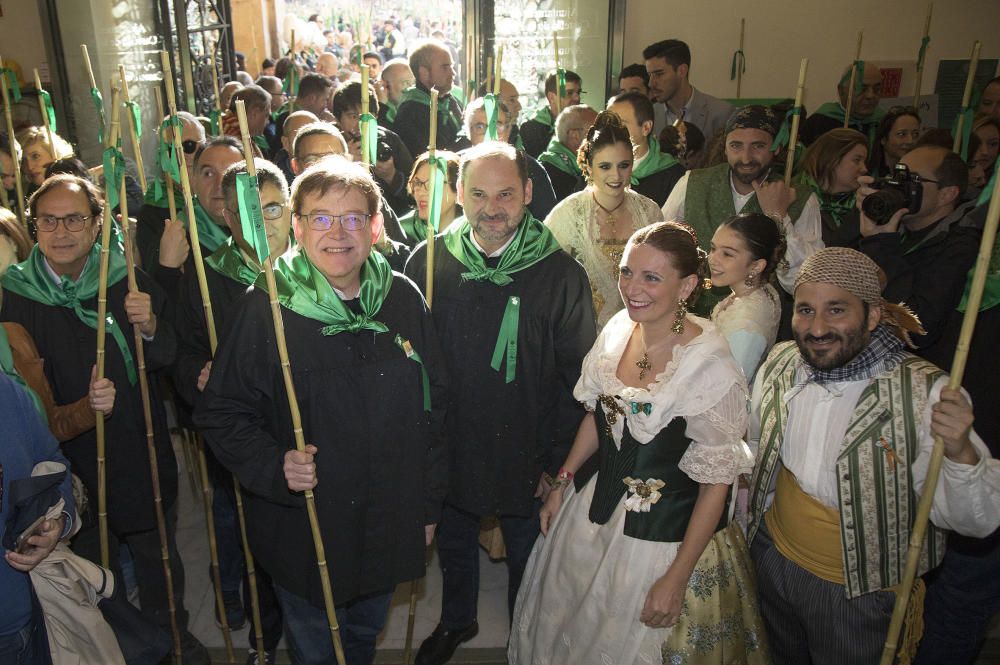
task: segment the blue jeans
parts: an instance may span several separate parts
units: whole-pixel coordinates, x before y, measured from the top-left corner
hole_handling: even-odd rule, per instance
[[[16,632],[5,635],[0,635],[0,665],[42,665],[51,663],[47,634],[44,627],[44,619],[37,601],[32,591],[33,616],[26,625]]]
[[[480,516],[470,514],[445,502],[437,532],[437,546],[443,577],[443,596],[440,622],[444,628],[453,630],[466,627],[476,620],[479,584],[479,550]],[[535,500],[531,517],[511,516],[500,516],[499,521],[506,550],[506,561],[508,569],[508,613],[511,620],[516,597],[531,550],[540,532],[538,513],[541,501]]]
[[[275,583],[274,588],[284,618],[284,633],[292,653],[292,660],[299,665],[337,665],[329,626],[325,610],[317,608],[301,597]],[[336,607],[337,620],[347,665],[370,665],[374,659],[376,638],[385,626],[392,597],[392,591],[363,597]]]

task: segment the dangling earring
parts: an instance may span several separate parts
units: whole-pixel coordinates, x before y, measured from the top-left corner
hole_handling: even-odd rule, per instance
[[[747,276],[744,281],[744,285],[748,288],[754,288],[756,285],[756,278],[757,276],[755,271],[751,271]]]
[[[710,290],[714,287],[710,277],[707,277],[702,280],[702,286],[705,291]]]
[[[687,307],[687,303],[685,299],[679,299],[674,322],[671,328],[672,332],[678,335],[683,334],[684,328],[685,318],[688,312]]]

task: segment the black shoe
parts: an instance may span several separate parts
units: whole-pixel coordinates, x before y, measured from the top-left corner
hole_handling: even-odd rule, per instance
[[[274,665],[275,661],[275,651],[266,651],[263,659],[259,659],[257,650],[251,647],[248,651],[248,656],[246,661],[246,665]]]
[[[467,627],[459,629],[447,629],[439,624],[432,633],[422,643],[416,656],[415,665],[443,665],[449,661],[460,644],[472,639],[478,634],[479,628],[478,623],[475,621]]]
[[[184,665],[211,665],[211,657],[206,647],[188,631],[184,630],[181,634],[181,641],[182,661]],[[160,665],[171,665],[175,662],[173,652],[173,647],[170,653],[162,660],[160,661]]]
[[[233,595],[223,594],[223,603],[229,628],[232,631],[240,630],[246,625],[247,619],[244,607],[238,593]],[[222,623],[219,616],[217,603],[215,606],[215,622],[218,628],[222,629]]]

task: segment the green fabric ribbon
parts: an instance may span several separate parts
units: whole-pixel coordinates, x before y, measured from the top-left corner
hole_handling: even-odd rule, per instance
[[[259,148],[262,154],[266,155],[270,150],[270,146],[267,141],[266,137],[262,135],[256,135],[252,137],[253,143]]]
[[[212,109],[209,114],[210,130],[211,136],[219,136],[222,134],[221,123],[222,111],[219,109]]]
[[[843,85],[850,82],[852,71],[856,70],[854,86],[854,95],[859,96],[863,90],[864,86],[864,78],[865,62],[862,60],[856,60],[851,68],[848,69],[839,81],[838,85]]]
[[[162,171],[171,177],[174,183],[180,183],[179,161],[177,157],[173,141],[168,142],[164,138],[164,133],[168,128],[179,134],[182,130],[182,124],[179,118],[175,116],[171,116],[164,120],[159,129],[159,140],[157,150],[157,162]]]
[[[60,284],[54,283],[41,251],[37,244],[24,262],[11,266],[2,281],[4,289],[45,305],[72,309],[79,320],[90,328],[97,329],[97,312],[83,307],[82,302],[98,295],[101,245],[96,242],[91,248],[84,268],[79,278],[75,282],[62,275]],[[118,347],[123,359],[130,384],[135,385],[138,379],[133,357],[124,334],[112,313],[108,312],[106,318],[106,328]],[[108,273],[107,283],[109,287],[126,278],[126,268],[123,250],[119,242],[112,242],[109,252]]]
[[[50,93],[43,89],[39,89],[38,93],[43,102],[47,119],[47,126],[53,133],[57,133],[56,116]]]
[[[98,130],[99,143],[103,145],[105,140],[104,138],[105,134],[106,119],[102,96],[98,88],[92,87],[90,91],[93,103],[99,119]]]
[[[975,109],[978,105],[978,100],[974,103],[970,102],[969,106],[963,108],[957,116],[953,124],[952,131],[953,136],[956,132],[959,117],[963,118],[960,148],[960,156],[963,162],[968,162],[968,149],[971,136]]]
[[[299,76],[297,66],[293,63],[288,72],[282,84],[282,91],[289,97],[297,97],[299,88]]]
[[[398,106],[394,103],[388,100],[383,105],[385,109],[385,117],[386,121],[390,124],[394,122],[397,114]]]
[[[773,142],[770,149],[773,152],[785,146],[789,145],[791,138],[791,134],[790,127],[794,116],[801,116],[802,112],[802,107],[794,106],[787,111]]]
[[[652,404],[650,403],[630,402],[631,413],[635,415],[636,414],[643,413],[648,416],[651,415],[652,408]]]
[[[125,104],[132,118],[137,138],[141,138],[142,134],[142,127],[141,110],[138,104],[134,101],[127,101]]]
[[[254,284],[261,272],[259,267],[250,266],[245,259],[232,237],[230,237],[215,252],[205,259],[205,263],[219,274],[230,278],[239,283],[250,286]]]
[[[993,248],[989,264],[981,303],[979,311],[984,311],[1000,305],[1000,236],[999,234]],[[977,207],[988,204],[991,198],[1000,165],[1000,156],[994,165],[992,176],[977,200]],[[957,308],[961,312],[966,312],[975,266],[969,270],[962,298]]]
[[[921,44],[918,51],[918,55],[916,65],[916,70],[921,70],[923,66],[927,48],[930,42],[930,36],[924,36],[921,40]]]
[[[556,74],[557,72],[557,77],[558,93],[560,97],[560,100],[565,99],[566,95],[566,70],[562,68],[558,68]]]
[[[878,125],[887,112],[881,108],[876,108],[874,112],[866,120],[859,120],[852,114],[852,122],[860,132],[864,125],[868,125],[868,145],[870,150],[874,143]],[[838,102],[828,102],[821,105],[814,113],[823,115],[843,123],[845,116],[845,108]]]
[[[737,49],[732,56],[731,71],[731,76],[730,80],[735,80],[737,76],[737,63],[740,62],[741,69],[740,72],[745,74],[746,70],[746,61],[744,51],[741,49]]]
[[[147,188],[144,194],[143,204],[166,209],[169,208],[166,186],[162,178],[157,178],[148,184]],[[175,185],[174,189],[175,193],[175,200],[182,196],[182,195]]]
[[[16,73],[12,69],[4,68],[0,69],[5,79],[5,84],[9,91],[13,103],[19,102],[22,96]]]
[[[394,341],[401,350],[405,353],[407,357],[420,365],[423,395],[423,409],[427,412],[431,412],[431,398],[429,377],[421,357],[408,340],[403,339],[401,335],[397,334]]]
[[[430,107],[431,99],[430,93],[416,85],[405,90],[400,104],[408,102],[415,102],[425,106]],[[439,97],[439,102],[437,107],[438,115],[438,122],[450,127],[456,132],[460,129],[460,124],[457,118],[450,112],[449,105],[441,102],[446,97]]]
[[[359,119],[361,132],[361,152],[363,160],[366,164],[374,165],[377,160],[378,130],[377,118],[369,112],[361,115]]]
[[[577,156],[559,141],[557,136],[553,136],[550,141],[545,151],[538,158],[538,162],[550,164],[561,171],[570,175],[577,176],[581,176],[582,172],[580,167],[577,162]]]
[[[120,201],[120,185],[125,173],[125,165],[124,156],[120,150],[120,141],[118,146],[109,147],[104,150],[103,155],[103,170],[104,184],[109,203],[112,209],[118,208]]]
[[[547,227],[526,211],[511,243],[504,251],[496,268],[487,267],[485,258],[472,242],[471,226],[465,217],[455,221],[443,235],[443,242],[450,253],[469,270],[461,275],[464,280],[487,281],[499,286],[509,285],[514,282],[511,275],[532,266],[560,249],[560,245]],[[491,363],[492,369],[499,371],[505,355],[507,359],[505,381],[510,384],[515,379],[517,355],[517,346],[520,296],[510,296],[505,309]]]
[[[414,238],[419,242],[426,239],[427,235],[427,226],[425,222],[418,217],[416,208],[398,219],[399,224],[408,238]]]
[[[554,119],[551,110],[547,104],[538,110],[534,115],[532,119],[550,128],[554,127]]]
[[[253,248],[259,264],[262,265],[270,255],[268,239],[262,211],[257,179],[248,173],[237,173],[236,178],[236,186],[241,228],[244,240]]]
[[[6,330],[3,325],[0,325],[0,370],[23,389],[31,399],[36,409],[43,419],[46,419],[46,413],[42,402],[39,396],[16,370],[14,365],[12,352]]]
[[[198,231],[199,243],[203,246],[210,252],[216,251],[229,237],[223,228],[213,220],[209,214],[195,197],[193,204],[195,215],[195,220]],[[184,223],[186,229],[188,223],[186,211],[178,210],[178,216]]]
[[[488,122],[486,140],[493,141],[498,140],[497,135],[497,123],[499,108],[496,95],[491,93],[484,96],[484,111]]]
[[[638,167],[634,168],[631,175],[631,182],[632,186],[638,185],[640,180],[649,176],[663,171],[679,163],[676,158],[668,153],[661,150],[659,142],[655,137],[649,136],[647,139],[648,150],[647,154]]]
[[[428,215],[428,222],[433,228],[435,233],[440,232],[440,225],[441,209],[443,198],[443,193],[447,176],[447,164],[446,160],[435,155],[429,157],[428,162],[430,169],[430,195]]]
[[[816,181],[809,174],[802,172],[798,177],[798,181],[807,186],[816,196],[819,202],[821,212],[828,213],[835,225],[839,229],[845,215],[855,208],[856,196],[855,191],[842,194],[831,194],[824,192]]]
[[[324,275],[311,263],[303,250],[299,248],[281,255],[275,262],[274,272],[277,285],[279,302],[287,308],[303,316],[325,324],[321,331],[324,336],[332,336],[344,332],[359,333],[366,329],[377,333],[388,332],[388,327],[375,319],[390,289],[392,282],[392,271],[387,260],[378,251],[372,251],[362,268],[359,296],[362,313],[357,314],[347,307],[336,293]],[[267,287],[263,273],[257,278],[256,287],[266,291]]]

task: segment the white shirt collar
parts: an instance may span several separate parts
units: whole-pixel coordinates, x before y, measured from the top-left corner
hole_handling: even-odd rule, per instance
[[[742,194],[736,190],[733,178],[732,170],[730,170],[730,182],[731,192],[733,199],[734,207],[737,213],[739,213],[751,198],[754,196],[756,192],[752,191],[747,194]]]
[[[477,241],[474,231],[470,229],[470,238],[473,245],[478,251],[487,256],[487,258],[493,258],[501,256],[513,241],[517,233],[511,235],[511,236],[500,248],[493,252],[488,254],[484,248]]]
[[[43,262],[47,272],[55,284],[61,287],[62,283],[62,276],[57,273],[51,266],[47,258]],[[90,257],[88,256],[87,262],[84,266],[83,271],[81,271],[81,275],[86,269],[88,262],[89,264]]]

